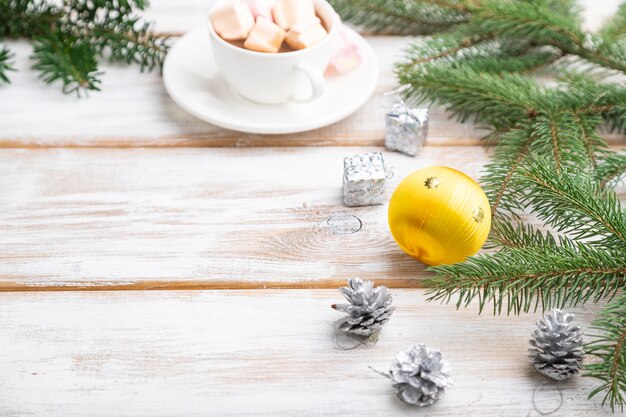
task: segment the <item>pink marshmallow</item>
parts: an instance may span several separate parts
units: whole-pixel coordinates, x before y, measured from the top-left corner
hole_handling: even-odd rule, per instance
[[[255,19],[248,5],[239,1],[234,1],[223,6],[214,11],[210,17],[214,29],[219,36],[226,40],[243,40],[247,37],[254,24]]]
[[[259,17],[263,17],[268,19],[273,20],[272,10],[275,0],[248,0],[248,4],[255,19]]]
[[[345,74],[355,69],[361,64],[362,58],[360,51],[357,45],[350,39],[349,34],[342,30],[336,46],[331,57],[329,64],[325,72],[325,76],[336,76]]]
[[[293,25],[287,34],[285,40],[290,47],[294,49],[304,49],[312,46],[319,42],[326,37],[327,33],[323,26],[322,26],[319,18],[315,17],[300,21]]]
[[[285,37],[285,31],[279,26],[275,24],[270,20],[263,17],[258,17],[249,35],[244,44],[244,48],[255,51],[262,52],[277,53]]]
[[[277,24],[286,30],[289,30],[292,26],[298,22],[307,20],[315,17],[315,10],[312,0],[278,0],[274,5],[272,9],[274,20]]]

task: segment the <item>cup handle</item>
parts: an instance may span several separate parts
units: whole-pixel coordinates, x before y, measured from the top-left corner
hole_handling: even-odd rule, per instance
[[[325,82],[324,78],[322,74],[317,68],[312,65],[308,63],[300,62],[294,68],[303,72],[309,80],[312,88],[312,94],[308,98],[302,99],[296,99],[295,101],[303,102],[307,102],[315,99],[319,97],[324,93],[325,87]]]

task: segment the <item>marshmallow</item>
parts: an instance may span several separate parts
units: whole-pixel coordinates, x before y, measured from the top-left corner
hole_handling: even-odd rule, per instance
[[[347,33],[341,27],[340,32],[340,36],[331,56],[329,64],[325,72],[325,76],[335,76],[345,74],[353,70],[359,66],[362,60],[361,54],[358,46],[352,41]]]
[[[210,19],[217,34],[225,40],[242,40],[246,38],[254,24],[254,17],[248,4],[236,1],[227,4],[214,11],[211,15]]]
[[[298,22],[307,20],[315,17],[315,10],[312,0],[278,0],[274,5],[272,9],[274,20],[277,24],[286,30],[289,30],[292,26]]]
[[[319,42],[326,37],[327,33],[323,26],[322,26],[319,18],[315,17],[300,21],[293,25],[287,34],[285,40],[290,47],[294,49],[305,49]]]
[[[333,55],[325,72],[325,76],[334,76],[346,74],[359,66],[361,62],[361,55],[357,47],[349,47]]]
[[[257,20],[244,44],[244,48],[255,51],[275,53],[279,50],[285,36],[285,32],[282,28],[275,24],[270,20],[263,17],[258,17]]]
[[[272,8],[275,3],[275,0],[248,0],[248,4],[255,19],[259,17],[263,17],[273,21]]]

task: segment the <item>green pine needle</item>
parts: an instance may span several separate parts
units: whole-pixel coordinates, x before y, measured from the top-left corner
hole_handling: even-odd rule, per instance
[[[62,2],[22,0],[7,0],[0,3],[0,38],[27,38],[33,40],[33,50],[34,68],[40,72],[40,78],[47,83],[61,81],[64,93],[75,93],[82,97],[86,92],[99,90],[102,72],[98,71],[98,58],[129,64],[137,63],[141,71],[161,68],[168,50],[167,38],[153,33],[152,24],[139,18],[135,13],[147,7],[147,2],[143,0],[66,0]],[[0,66],[0,81],[3,73]]]
[[[331,4],[342,17],[344,21],[350,22],[374,33],[384,32],[388,34],[407,35],[420,35],[439,32],[457,24],[467,21],[467,15],[461,2],[450,0],[433,0],[415,1],[393,0],[330,0]]]
[[[626,3],[622,3],[619,7],[617,11],[603,26],[600,31],[601,36],[608,41],[613,41],[615,42],[624,41],[626,37]]]
[[[595,180],[600,186],[602,188],[608,187],[613,188],[626,176],[626,152],[621,153],[609,153],[601,157],[598,163],[595,173]]]
[[[597,357],[599,361],[586,364],[584,368],[586,372],[585,376],[591,377],[601,380],[602,384],[597,387],[589,394],[589,399],[604,392],[602,404],[608,404],[612,411],[623,412],[626,401],[626,292],[611,302],[601,313],[600,319],[595,320],[591,328],[598,333],[592,336],[592,341],[585,346],[586,353]]]
[[[33,58],[36,62],[32,67],[40,72],[40,76],[46,84],[61,80],[64,94],[75,93],[79,97],[83,95],[89,90],[99,90],[100,81],[97,63],[94,50],[90,44],[76,37],[56,32],[49,37],[43,37],[35,40]]]
[[[10,71],[15,71],[12,60],[13,59],[13,55],[9,49],[4,45],[0,45],[0,84],[4,83],[8,84],[10,81],[7,73]]]
[[[540,246],[527,246],[520,248],[508,248],[496,253],[473,256],[463,264],[437,266],[429,269],[437,274],[426,282],[431,288],[428,292],[431,300],[449,301],[455,295],[457,299],[457,307],[466,306],[476,300],[481,312],[488,303],[492,303],[495,314],[500,314],[505,308],[507,313],[517,314],[533,310],[582,304],[590,300],[596,301],[606,297],[611,297],[619,290],[626,286],[626,259],[621,251],[598,249],[581,243],[562,244],[567,240],[562,240],[560,246],[548,241]]]
[[[522,167],[518,181],[520,187],[533,190],[526,194],[525,201],[533,210],[538,217],[558,231],[567,233],[576,239],[585,239],[588,245],[592,245],[614,250],[620,250],[626,256],[626,217],[616,193],[612,190],[604,190],[593,180],[592,176],[580,171],[576,172],[568,171],[559,172],[547,159],[538,157]]]

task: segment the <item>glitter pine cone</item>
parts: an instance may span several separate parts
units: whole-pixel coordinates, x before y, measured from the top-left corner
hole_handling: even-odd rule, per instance
[[[422,344],[417,344],[398,354],[392,362],[389,376],[398,397],[402,402],[421,407],[430,406],[443,396],[446,389],[452,385],[448,362],[442,359],[442,354],[439,350],[430,348]]]
[[[369,337],[378,332],[391,316],[395,308],[392,305],[392,298],[391,294],[387,288],[383,286],[374,288],[374,282],[355,278],[349,280],[348,286],[339,289],[350,304],[335,304],[331,307],[348,315],[339,325],[340,332]]]
[[[584,354],[581,326],[570,324],[575,317],[570,313],[564,313],[556,308],[543,316],[537,323],[538,329],[533,332],[530,343],[533,347],[528,351],[531,362],[535,369],[544,375],[558,381],[566,379],[578,373],[582,366]]]

